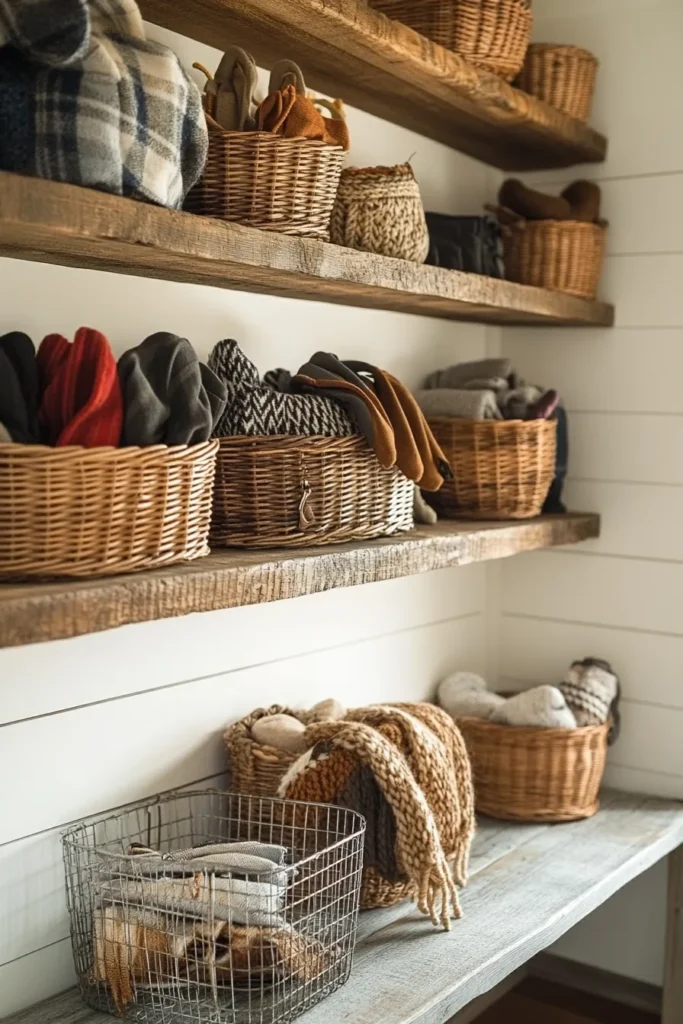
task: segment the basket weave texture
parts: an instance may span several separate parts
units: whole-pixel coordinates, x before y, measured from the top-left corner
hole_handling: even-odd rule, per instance
[[[184,208],[194,213],[238,223],[259,229],[328,240],[329,222],[339,182],[344,155],[343,147],[305,138],[284,138],[268,132],[226,131],[207,114],[209,145],[207,161],[201,178],[188,195]]]
[[[308,725],[307,714],[281,705],[273,705],[268,708],[255,710],[249,715],[229,727],[225,734],[225,742],[228,754],[231,788],[234,792],[267,797],[274,797],[284,776],[300,755],[255,742],[251,735],[251,728],[260,718],[278,714],[288,714]],[[392,905],[417,896],[416,886],[408,881],[390,882],[379,874],[374,867],[365,866],[363,870],[360,903],[361,908],[369,909]]]
[[[347,168],[343,171],[331,219],[330,230],[331,241],[339,245],[423,264],[429,249],[429,234],[418,184],[409,163],[392,167]]]
[[[597,59],[588,51],[571,45],[531,44],[528,48],[522,70],[515,83],[516,87],[546,102],[556,108],[584,122],[588,121],[591,111],[598,65]]]
[[[457,53],[474,65],[511,81],[521,70],[532,27],[532,14],[528,0],[370,0],[370,6],[391,18],[409,26],[422,35]]]
[[[48,447],[16,444],[0,445],[0,578],[107,575],[157,567],[206,555],[217,448],[216,440],[192,446],[129,448]]]
[[[590,300],[596,297],[604,256],[606,232],[604,223],[597,224],[578,221],[539,220],[535,221],[521,221],[503,226],[503,237],[505,273],[509,280],[569,294]]]
[[[488,519],[519,519],[533,517],[540,513],[555,473],[557,423],[553,420],[536,420],[480,421],[450,418],[429,419],[429,424],[453,471],[453,480],[445,482],[441,490],[427,497],[439,514],[447,518]]]
[[[590,817],[599,809],[599,789],[605,766],[610,723],[575,729],[522,728],[495,724],[481,719],[464,717],[456,719],[471,758],[477,811],[504,820],[551,822],[569,821]]]
[[[217,462],[211,541],[213,545],[245,547],[293,547],[330,544],[386,536],[412,528],[414,486],[397,468],[383,469],[364,438],[355,435],[340,438],[286,436],[221,438]]]

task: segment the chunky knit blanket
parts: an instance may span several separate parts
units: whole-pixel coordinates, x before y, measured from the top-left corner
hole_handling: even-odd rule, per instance
[[[374,705],[349,712],[344,720],[309,724],[303,739],[311,749],[294,764],[281,783],[279,795],[294,799],[342,803],[366,814],[369,821],[365,863],[392,882],[397,877],[412,881],[419,909],[448,931],[451,918],[461,916],[456,886],[466,882],[469,851],[475,828],[473,791],[470,766],[464,743],[457,727],[445,712],[428,704]],[[393,846],[394,859],[387,855],[387,846]],[[378,787],[373,796],[372,781]]]

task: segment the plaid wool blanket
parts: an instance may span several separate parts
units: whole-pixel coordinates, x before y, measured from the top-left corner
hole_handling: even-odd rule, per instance
[[[179,209],[202,171],[207,153],[207,133],[199,91],[169,48],[147,40],[135,0],[0,0],[0,165],[2,169],[82,185]]]

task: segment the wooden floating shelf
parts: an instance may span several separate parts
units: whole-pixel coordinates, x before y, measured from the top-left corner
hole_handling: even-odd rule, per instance
[[[599,536],[600,520],[596,514],[572,513],[513,522],[442,521],[433,527],[419,527],[408,533],[375,541],[314,548],[254,551],[220,549],[194,562],[128,575],[47,583],[0,584],[0,648],[78,636],[128,624],[298,597],[333,589],[387,580],[434,570],[507,557],[524,552],[582,541]]]
[[[496,76],[472,67],[461,57],[368,7],[363,0],[188,0],[140,0],[146,19],[221,50],[237,43],[253,53],[258,64],[268,67],[284,56],[291,57],[301,65],[309,85],[379,117],[429,137],[503,170],[535,170],[605,160],[607,140],[587,125],[514,88]]]
[[[299,298],[445,318],[498,324],[610,326],[615,312],[610,305],[482,276],[441,269],[351,250],[315,240],[293,238],[120,198],[99,191],[0,172],[0,255],[17,258]]]

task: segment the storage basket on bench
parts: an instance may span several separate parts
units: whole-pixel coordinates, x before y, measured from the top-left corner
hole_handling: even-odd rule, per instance
[[[217,466],[211,541],[213,545],[261,548],[319,545],[377,538],[412,528],[414,486],[397,468],[383,469],[364,438],[354,435],[345,437],[243,436],[221,438]]]

